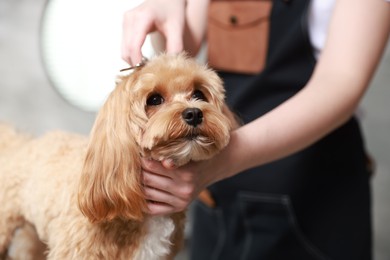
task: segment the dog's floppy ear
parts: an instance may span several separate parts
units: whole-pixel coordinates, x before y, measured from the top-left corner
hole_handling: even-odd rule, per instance
[[[125,84],[119,84],[114,91],[113,91],[100,111],[93,127],[80,181],[78,196],[79,207],[83,214],[93,222],[109,221],[116,218],[141,220],[146,206],[140,179],[141,167],[139,151],[135,141],[135,137],[131,125],[131,100],[125,88]]]

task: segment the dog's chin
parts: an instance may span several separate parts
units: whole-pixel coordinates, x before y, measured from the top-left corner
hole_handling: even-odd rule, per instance
[[[151,158],[155,160],[161,161],[165,159],[170,159],[174,161],[175,166],[181,166],[191,161],[196,161],[205,160],[210,158],[217,154],[220,149],[221,145],[227,145],[220,142],[216,142],[208,137],[199,134],[193,133],[167,142],[157,143],[155,145],[152,149],[144,149],[144,156]]]

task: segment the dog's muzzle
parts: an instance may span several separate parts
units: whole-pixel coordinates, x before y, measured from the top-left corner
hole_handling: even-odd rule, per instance
[[[182,113],[182,117],[185,122],[189,125],[195,127],[197,127],[197,125],[201,124],[203,120],[203,112],[198,108],[186,108]]]

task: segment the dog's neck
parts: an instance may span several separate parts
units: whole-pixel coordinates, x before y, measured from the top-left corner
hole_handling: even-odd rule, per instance
[[[175,225],[171,217],[163,216],[157,216],[155,217],[146,217],[144,221],[141,222],[137,221],[118,219],[108,222],[98,224],[104,238],[108,243],[115,244],[118,248],[122,248],[125,251],[129,251],[133,253],[132,259],[162,259],[171,253],[172,240],[175,229]]]
[[[106,239],[112,241],[120,247],[134,246],[134,243],[139,243],[140,238],[144,232],[145,227],[140,222],[129,220],[125,220],[118,218],[111,221],[98,224],[102,233],[103,233]]]
[[[171,218],[166,216],[156,216],[154,217],[150,217],[145,221],[146,232],[144,235],[143,240],[135,254],[133,259],[147,259],[154,260],[163,259],[167,257],[171,254],[173,245],[173,235],[175,231],[175,224]]]

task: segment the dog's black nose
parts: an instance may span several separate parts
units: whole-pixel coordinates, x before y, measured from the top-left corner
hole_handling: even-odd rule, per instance
[[[203,115],[202,111],[198,108],[186,108],[182,113],[182,117],[187,124],[192,126],[195,127],[200,124],[201,124],[203,119]]]

